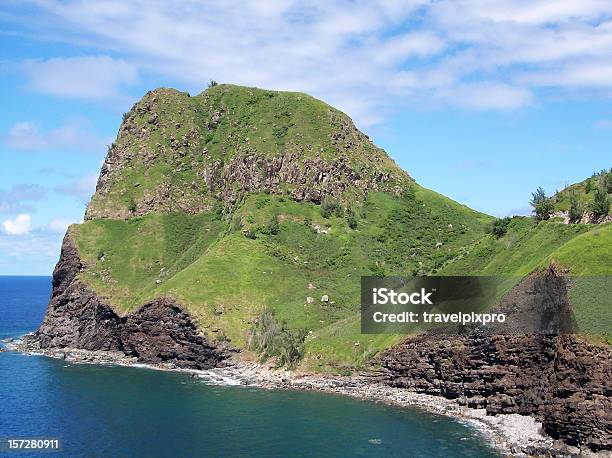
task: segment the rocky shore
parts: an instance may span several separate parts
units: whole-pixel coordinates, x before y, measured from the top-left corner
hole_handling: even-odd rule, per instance
[[[382,381],[380,374],[373,372],[366,372],[348,377],[295,372],[265,366],[260,364],[229,360],[225,366],[203,370],[182,368],[172,363],[142,364],[138,359],[117,351],[95,351],[79,349],[42,349],[30,336],[5,342],[6,349],[56,358],[79,364],[103,364],[145,367],[158,370],[171,370],[188,374],[210,384],[237,385],[256,387],[264,389],[289,389],[315,391],[349,396],[363,400],[383,403],[399,407],[418,408],[436,414],[449,416],[474,427],[480,431],[488,441],[504,455],[515,456],[584,456],[611,457],[612,453],[606,451],[594,452],[589,449],[570,446],[545,434],[539,421],[528,415],[510,414],[488,415],[485,408],[471,408],[444,397],[419,393],[402,388],[390,386]]]

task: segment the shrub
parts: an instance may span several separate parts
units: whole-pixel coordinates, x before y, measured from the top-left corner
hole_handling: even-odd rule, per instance
[[[499,238],[506,234],[508,226],[511,220],[510,216],[503,218],[498,218],[493,221],[490,227],[489,232],[493,235]]]
[[[579,221],[582,217],[583,213],[583,207],[578,197],[578,195],[574,190],[570,195],[570,205],[568,211],[568,217],[571,222],[575,222]]]
[[[269,234],[274,235],[278,234],[280,229],[277,215],[273,215],[270,220],[268,224],[268,228]]]
[[[324,218],[328,218],[333,215],[342,216],[342,209],[338,201],[331,197],[326,196],[323,200],[321,204],[321,214]]]
[[[610,202],[607,193],[607,175],[603,175],[600,179],[598,188],[596,189],[592,207],[593,214],[598,217],[600,217],[608,214],[610,206]]]
[[[530,200],[530,204],[533,208],[533,211],[537,220],[548,220],[553,212],[553,204],[552,200],[545,195],[543,188],[539,187],[532,195],[532,199]]]
[[[346,218],[348,226],[352,229],[356,229],[358,224],[357,218],[354,212],[351,208],[347,208]]]
[[[266,309],[260,316],[249,332],[247,345],[249,349],[258,353],[262,361],[272,357],[279,357],[279,365],[286,365],[293,368],[302,357],[304,350],[304,342],[306,335],[306,330],[296,330],[288,329],[285,324],[277,320],[276,316],[272,310]]]
[[[129,202],[128,205],[128,209],[131,213],[135,213],[137,209],[137,205],[135,199],[132,197]]]

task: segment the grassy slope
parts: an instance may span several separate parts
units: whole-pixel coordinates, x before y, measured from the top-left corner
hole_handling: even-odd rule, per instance
[[[348,362],[357,363],[400,338],[391,336],[361,336],[358,321],[360,276],[376,273],[409,275],[434,271],[482,237],[490,218],[414,184],[414,193],[399,198],[381,193],[371,194],[364,204],[353,208],[358,218],[357,229],[350,229],[344,216],[321,217],[321,206],[295,202],[280,196],[252,193],[232,216],[223,220],[214,215],[154,214],[128,220],[93,220],[71,228],[80,252],[89,268],[80,276],[120,312],[132,311],[147,300],[160,295],[173,296],[189,310],[205,328],[219,338],[229,338],[236,345],[243,346],[250,323],[264,308],[271,307],[293,328],[306,328],[313,332],[308,336],[306,366],[323,369],[329,365],[338,366]],[[269,233],[268,224],[274,214],[280,222],[280,232],[274,235]],[[323,294],[329,295],[333,304],[321,304],[320,299]],[[243,230],[255,232],[256,239],[245,238]],[[315,298],[315,304],[306,304],[307,295]],[[316,227],[328,232],[318,234]]]
[[[568,266],[571,274],[576,275],[573,279],[569,294],[571,302],[574,306],[576,320],[580,329],[593,335],[600,336],[612,344],[612,283],[611,279],[612,269],[612,224],[606,224],[595,228],[573,239],[551,254],[550,260],[564,266]]]
[[[442,269],[443,273],[453,275],[467,272],[483,275],[506,275],[510,276],[502,285],[500,294],[505,293],[519,281],[521,277],[536,269],[553,263],[565,268],[572,277],[569,293],[579,328],[582,332],[609,339],[609,331],[612,327],[612,294],[610,278],[612,271],[612,223],[600,226],[586,225],[566,225],[554,222],[536,222],[532,219],[516,217],[512,220],[507,234],[499,240],[489,234],[472,247],[470,252],[449,263]]]
[[[173,296],[190,311],[208,332],[220,339],[229,338],[235,345],[244,346],[249,323],[265,308],[270,307],[291,327],[309,329],[303,367],[316,370],[333,370],[363,363],[380,350],[399,341],[403,336],[361,334],[359,318],[359,276],[379,273],[409,275],[418,273],[508,275],[507,291],[524,275],[551,262],[567,267],[575,275],[601,275],[610,273],[612,226],[565,225],[552,222],[536,223],[532,218],[513,218],[506,235],[499,239],[484,234],[490,218],[415,184],[415,192],[401,199],[380,193],[371,195],[361,207],[353,207],[359,222],[355,230],[349,228],[344,217],[334,216],[323,218],[319,206],[265,194],[251,194],[229,220],[215,215],[154,214],[125,221],[97,220],[71,227],[81,254],[89,267],[82,275],[83,280],[104,296],[121,312],[133,310],[146,301],[161,295]],[[609,303],[600,291],[608,284],[605,277],[581,277],[574,281],[570,293],[580,328],[600,335],[608,328]],[[274,214],[280,222],[280,231],[277,235],[268,234],[268,224]],[[321,304],[320,297],[327,293],[334,304]],[[255,240],[242,235],[246,228],[254,233]],[[306,304],[307,295],[315,299],[314,304]],[[318,226],[328,233],[319,233],[312,228]]]
[[[348,116],[305,94],[220,85],[194,97],[168,88],[151,92],[128,113],[116,145],[128,160],[111,179],[108,192],[96,193],[89,207],[97,214],[124,214],[130,204],[162,195],[168,212],[123,220],[96,219],[70,228],[88,268],[80,277],[123,314],[162,294],[172,296],[185,306],[209,333],[243,347],[250,323],[265,307],[272,307],[292,328],[308,328],[304,367],[321,370],[364,362],[368,357],[398,341],[403,336],[361,335],[359,319],[359,280],[361,275],[484,274],[513,276],[504,287],[509,290],[522,276],[554,259],[580,274],[609,273],[609,225],[599,237],[589,225],[566,226],[552,222],[536,224],[531,218],[514,218],[507,235],[499,240],[484,234],[491,218],[413,183],[401,198],[372,192],[364,203],[348,198],[358,219],[357,229],[350,229],[342,216],[321,217],[320,207],[265,194],[248,194],[231,215],[222,216],[217,196],[191,184],[203,178],[197,174],[214,163],[226,163],[237,154],[252,152],[271,158],[292,150],[302,159],[315,158],[331,159],[345,153],[354,169],[367,174],[369,162],[378,162],[394,175],[399,171],[391,159],[354,128]],[[590,312],[608,307],[588,299],[586,280],[574,284],[571,291],[579,307],[579,322],[588,327]],[[203,213],[189,217],[180,211],[194,202],[204,202]],[[279,234],[269,234],[268,223],[275,214],[280,222]],[[331,304],[320,303],[322,294],[330,295]],[[256,234],[254,239],[244,237],[243,230]],[[587,258],[595,252],[602,253],[602,259]],[[316,301],[306,305],[307,295]]]
[[[570,199],[573,193],[576,195],[583,209],[589,209],[593,202],[596,189],[598,188],[602,173],[606,171],[602,171],[580,182],[567,186],[553,196],[555,211],[568,211],[570,206]]]

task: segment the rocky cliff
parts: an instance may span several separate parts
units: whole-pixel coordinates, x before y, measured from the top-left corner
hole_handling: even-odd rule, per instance
[[[166,363],[185,368],[202,369],[221,366],[229,355],[229,349],[217,343],[213,344],[183,309],[175,302],[166,298],[160,298],[143,305],[138,311],[121,317],[106,303],[78,279],[78,274],[85,268],[68,233],[64,239],[60,259],[53,273],[53,289],[44,322],[30,339],[41,348],[71,348],[122,352],[127,356],[135,357],[142,363]]]
[[[453,399],[461,404],[476,408],[485,408],[490,415],[515,413],[534,416],[542,422],[545,431],[553,437],[561,439],[571,445],[587,446],[594,450],[612,450],[612,351],[608,345],[595,345],[578,336],[564,333],[571,331],[572,320],[566,316],[568,304],[564,278],[553,267],[528,277],[505,298],[499,308],[508,314],[508,322],[521,323],[513,317],[524,314],[523,325],[532,325],[534,333],[527,335],[521,333],[525,328],[505,328],[490,336],[474,332],[464,335],[451,335],[443,336],[430,333],[409,339],[382,354],[381,361],[389,376],[388,382],[394,386]]]
[[[209,210],[219,203],[231,209],[247,192],[266,192],[290,196],[293,200],[320,203],[324,196],[332,196],[340,200],[358,198],[362,200],[368,192],[377,191],[400,193],[407,188],[412,179],[356,128],[349,117],[322,102],[304,94],[273,91],[227,85],[218,85],[193,98],[186,93],[164,88],[149,92],[125,115],[116,140],[110,147],[99,177],[95,194],[87,209],[86,219],[103,218],[126,218],[151,212],[178,211],[193,213]]]

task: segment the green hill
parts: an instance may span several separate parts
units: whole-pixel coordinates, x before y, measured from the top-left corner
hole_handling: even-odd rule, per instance
[[[302,366],[317,370],[342,369],[363,363],[378,352],[399,341],[403,336],[361,335],[359,320],[361,275],[473,274],[523,276],[549,262],[559,262],[580,273],[609,273],[609,224],[593,230],[592,226],[534,222],[531,218],[514,218],[502,239],[487,233],[493,219],[418,185],[358,129],[345,114],[305,94],[220,85],[194,97],[168,88],[151,91],[125,115],[116,142],[110,148],[84,222],[68,229],[85,267],[78,278],[122,315],[135,310],[148,301],[161,296],[171,297],[184,307],[210,336],[246,350],[250,333],[265,310],[272,311],[289,336],[305,335]],[[593,261],[589,253],[601,253],[602,260]]]
[[[440,271],[445,274],[454,275],[469,273],[479,275],[495,275],[508,276],[507,281],[501,284],[500,294],[506,293],[526,275],[535,270],[554,264],[570,276],[569,295],[577,322],[580,331],[595,337],[599,336],[611,340],[612,318],[611,308],[612,284],[609,277],[612,272],[612,223],[602,225],[574,224],[568,225],[553,221],[536,222],[533,218],[515,217],[509,222],[507,234],[500,238],[488,235],[479,240],[469,251],[452,260]]]
[[[612,202],[612,169],[608,170],[603,170],[580,182],[572,184],[557,192],[552,197],[555,211],[567,213],[570,209],[573,198],[577,205],[579,213],[592,212],[595,198],[598,190],[602,190],[606,195],[608,200]],[[612,214],[610,208],[606,214]]]

